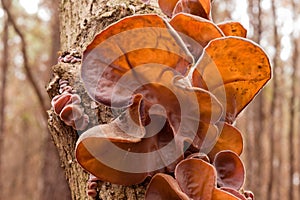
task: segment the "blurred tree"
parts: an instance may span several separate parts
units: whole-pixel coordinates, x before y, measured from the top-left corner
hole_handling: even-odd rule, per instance
[[[49,141],[42,118],[45,109],[49,107],[49,101],[45,96],[43,87],[51,71],[46,67],[56,63],[57,57],[56,53],[59,48],[59,38],[58,24],[61,28],[61,48],[62,52],[75,49],[80,53],[99,31],[122,17],[135,13],[154,12],[135,0],[103,0],[99,1],[87,0],[72,1],[70,0],[60,1],[60,14],[56,13],[57,1],[41,1],[41,5],[52,12],[49,23],[41,20],[35,15],[27,15],[18,5],[18,1],[9,1],[1,0],[13,4],[9,9],[13,15],[13,20],[26,41],[27,62],[28,69],[18,66],[26,62],[22,57],[22,41],[13,30],[12,22],[8,27],[8,56],[5,56],[5,35],[7,27],[3,16],[1,56],[1,73],[0,138],[0,154],[1,158],[0,175],[0,191],[6,189],[1,198],[8,199],[70,199],[70,193],[64,181],[55,156],[56,151]],[[299,78],[300,74],[299,49],[299,30],[298,25],[300,8],[298,0],[271,1],[265,0],[250,0],[242,2],[248,2],[248,13],[240,13],[248,16],[250,26],[248,35],[261,43],[270,55],[273,65],[273,81],[247,110],[238,122],[245,135],[245,141],[244,158],[247,170],[247,188],[252,189],[258,199],[300,199],[299,175],[300,171],[300,152],[299,117]],[[59,152],[72,192],[72,199],[86,199],[85,191],[87,175],[81,169],[76,162],[74,156],[74,149],[77,136],[77,132],[66,126],[50,111],[49,128]],[[104,123],[111,118],[110,113],[106,108],[100,107],[95,110],[88,108],[90,104],[89,100],[81,85],[77,86],[78,74],[68,74],[78,69],[79,64],[60,64],[54,67],[55,75],[61,78],[67,78],[78,90],[83,98],[86,109],[98,116],[100,123]],[[101,183],[101,190],[102,198],[128,198],[137,194],[143,194],[142,189],[136,187],[123,187]],[[213,19],[231,19],[239,8],[235,7],[240,0],[228,0],[224,1],[214,0]],[[58,93],[58,79],[54,78],[48,90],[51,97]],[[292,45],[292,54],[283,60],[282,54],[287,52],[288,40]],[[290,23],[288,13],[293,13],[293,27],[291,32],[286,24]],[[28,71],[32,73],[35,80],[29,84]],[[3,140],[3,133],[9,132]],[[61,22],[56,20],[61,14]],[[43,98],[37,96],[38,90]],[[51,22],[52,28],[48,28]]]
[[[293,70],[291,76],[291,94],[290,101],[289,106],[290,104],[290,111],[289,138],[289,153],[290,151],[289,160],[289,199],[297,199],[297,182],[297,177],[298,179],[298,184],[299,186],[299,174],[300,166],[299,162],[296,162],[297,150],[296,145],[297,147],[297,132],[299,132],[299,124],[296,122],[299,122],[299,101],[300,93],[299,87],[300,73],[300,69],[299,54],[300,56],[299,46],[300,44],[299,39],[296,34],[293,34],[291,39],[293,42],[293,48],[292,61]],[[297,14],[299,10],[299,5],[300,5],[298,1],[291,0],[293,21],[296,25],[298,16]],[[300,191],[298,186],[298,199],[300,197]],[[295,27],[294,30],[295,33]]]
[[[49,107],[49,101],[43,88],[47,79],[48,80],[50,71],[42,67],[48,66],[57,61],[57,52],[59,48],[59,37],[54,35],[59,34],[58,26],[58,0],[56,3],[51,2],[49,9],[56,11],[51,19],[52,27],[47,25],[42,25],[43,21],[33,15],[29,16],[23,12],[17,1],[13,1],[1,0],[2,6],[8,17],[4,27],[3,36],[3,45],[1,69],[1,120],[0,149],[1,160],[0,181],[1,185],[0,197],[6,199],[20,199],[20,197],[27,199],[70,199],[70,192],[59,163],[58,155],[46,127],[47,116],[46,111]],[[17,66],[19,63],[25,67],[18,71]],[[7,122],[5,128],[3,121],[8,118]],[[8,104],[4,103],[7,97],[9,97]],[[31,87],[33,92],[28,88],[27,81]],[[10,133],[5,135],[5,139],[3,136],[4,131]],[[14,81],[14,76],[21,81]],[[9,26],[12,31],[8,34]],[[51,31],[44,31],[43,27]],[[53,37],[47,32],[52,32]],[[51,38],[51,40],[45,40],[45,38]],[[10,65],[11,71],[7,70]],[[20,86],[18,82],[21,82],[24,81]],[[47,49],[52,49],[52,51],[47,51]],[[31,110],[30,107],[37,108]],[[38,40],[42,39],[43,43]],[[55,57],[54,62],[51,60]],[[53,41],[48,43],[45,41]]]
[[[6,14],[3,18],[4,23],[2,37],[3,48],[1,61],[1,82],[0,99],[1,97],[0,104],[0,180],[2,176],[3,172],[2,162],[3,142],[3,136],[5,128],[5,117],[6,97],[6,90],[7,78],[6,80],[8,65],[8,30],[8,20]],[[1,195],[3,189],[2,182],[0,181],[0,193]],[[10,5],[7,6],[10,7]]]

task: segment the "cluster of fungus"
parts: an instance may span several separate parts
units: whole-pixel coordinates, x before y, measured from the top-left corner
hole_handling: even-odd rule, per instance
[[[245,171],[243,163],[240,158],[243,148],[243,139],[240,131],[232,125],[240,112],[244,109],[271,78],[270,64],[267,55],[259,46],[246,38],[246,30],[237,22],[226,22],[217,25],[211,19],[211,0],[159,0],[158,3],[162,10],[170,19],[163,18],[154,14],[136,15],[124,18],[108,27],[98,34],[84,52],[81,69],[81,78],[91,99],[106,106],[123,110],[125,111],[110,123],[98,125],[85,131],[78,139],[76,147],[76,159],[84,169],[100,180],[123,185],[141,184],[147,177],[152,177],[147,189],[145,198],[149,200],[156,199],[203,199],[207,200],[230,199],[253,199],[251,192],[244,192]],[[95,196],[95,184],[89,186],[90,193]]]
[[[59,90],[60,95],[57,95],[52,99],[51,104],[54,110],[54,111],[66,125],[71,126],[75,129],[78,130],[84,130],[88,126],[89,120],[89,116],[84,113],[84,109],[81,105],[81,99],[80,97],[76,92],[70,85],[69,87],[68,81],[60,79],[59,82],[60,87]]]

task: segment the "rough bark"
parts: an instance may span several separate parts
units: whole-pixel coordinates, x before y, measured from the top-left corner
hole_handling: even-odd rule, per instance
[[[64,177],[64,172],[60,165],[60,163],[57,150],[52,141],[50,134],[47,132],[46,136],[43,142],[43,157],[41,193],[39,199],[43,199],[47,200],[58,199],[66,200],[71,199],[71,195],[68,184]],[[45,2],[51,5],[47,5],[51,10],[51,16],[52,14],[50,25],[51,23],[51,49],[50,54],[49,65],[56,65],[58,52],[60,49],[59,12],[59,0],[55,0],[50,2]],[[54,173],[57,176],[53,176]]]
[[[157,8],[151,5],[146,5],[137,0],[120,1],[112,0],[107,1],[83,0],[76,1],[70,0],[61,0],[60,4],[60,8],[61,50],[63,52],[73,49],[77,51],[81,54],[83,50],[91,41],[97,33],[110,24],[126,16],[141,13],[150,13],[159,12]],[[77,138],[79,133],[63,123],[51,108],[48,112],[49,117],[48,126],[55,144],[59,152],[60,159],[65,172],[66,177],[70,186],[72,199],[87,199],[86,194],[86,183],[88,176],[77,163],[74,156],[74,150]],[[53,67],[53,78],[47,88],[48,93],[51,99],[58,94],[58,79],[68,80],[70,85],[75,89],[82,99],[82,104],[86,112],[90,118],[90,122],[89,127],[99,124],[109,122],[112,118],[112,114],[109,109],[101,105],[95,108],[91,106],[93,103],[86,93],[80,79],[79,73],[80,63],[73,64],[63,63],[59,63]],[[143,199],[146,185],[146,183],[136,186],[127,187],[114,185],[109,183],[99,183],[99,199]]]

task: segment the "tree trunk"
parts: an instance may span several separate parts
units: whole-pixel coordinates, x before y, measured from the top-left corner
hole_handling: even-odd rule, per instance
[[[92,40],[97,33],[110,24],[126,16],[143,13],[158,13],[156,6],[143,4],[138,0],[119,1],[115,0],[98,1],[92,0],[80,0],[76,1],[70,0],[61,0],[60,5],[61,52],[75,50],[81,54],[84,49]],[[88,178],[88,174],[83,171],[76,161],[74,155],[75,144],[78,137],[78,132],[63,123],[51,108],[48,112],[49,117],[48,126],[55,144],[59,152],[60,159],[65,172],[66,177],[70,186],[72,199],[87,199],[86,192],[86,182]],[[58,94],[58,82],[60,78],[68,81],[70,86],[72,86],[82,98],[82,104],[86,113],[90,118],[89,128],[95,125],[108,122],[113,117],[109,109],[101,105],[96,108],[91,106],[93,103],[86,93],[80,79],[79,73],[80,63],[71,64],[67,63],[59,63],[53,67],[53,77],[47,88],[48,93],[51,99]],[[128,187],[113,185],[109,183],[99,183],[99,195],[100,199],[143,199],[145,190],[146,184]]]
[[[3,194],[2,176],[3,172],[2,167],[3,144],[5,128],[5,117],[6,97],[6,91],[7,81],[6,79],[8,67],[8,21],[5,14],[4,19],[4,23],[2,40],[3,44],[3,50],[1,62],[1,83],[0,88],[1,86],[0,97],[0,194]]]
[[[277,105],[277,100],[278,92],[277,94],[278,88],[278,82],[277,78],[276,69],[278,66],[278,62],[277,60],[279,56],[279,42],[278,44],[279,38],[276,23],[276,12],[275,1],[273,0],[272,3],[272,12],[273,18],[274,38],[274,42],[276,50],[276,55],[274,56],[273,63],[273,72],[274,70],[273,77],[273,86],[271,108],[270,112],[271,110],[270,116],[272,116],[272,121],[270,127],[269,133],[271,142],[270,143],[270,156],[269,163],[270,167],[268,184],[267,197],[267,198],[272,199],[273,197],[274,185],[276,186],[274,178],[274,173],[277,173],[275,169],[274,169],[275,149],[276,143],[274,123],[276,123],[277,119],[275,113]]]

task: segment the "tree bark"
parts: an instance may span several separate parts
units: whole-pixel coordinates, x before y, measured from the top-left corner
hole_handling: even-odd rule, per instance
[[[60,5],[61,52],[76,50],[81,54],[84,49],[92,40],[97,33],[110,24],[126,16],[143,13],[159,13],[158,9],[152,5],[146,5],[137,0],[118,1],[116,0],[97,1],[93,0],[80,0],[76,1],[70,0],[61,0]],[[82,169],[76,161],[74,155],[74,151],[77,138],[80,133],[70,127],[65,125],[52,110],[47,111],[49,116],[48,126],[55,144],[59,152],[59,156],[67,178],[71,191],[72,200],[79,199],[87,199],[86,192],[86,182],[89,176]],[[88,96],[80,80],[79,71],[80,63],[73,64],[63,63],[59,63],[53,67],[53,77],[48,86],[47,91],[51,99],[58,94],[58,83],[59,79],[63,79],[69,81],[69,85],[73,87],[82,98],[82,104],[86,113],[90,118],[90,123],[88,128],[98,124],[105,123],[112,119],[112,114],[108,108],[100,105],[96,108],[92,107],[93,102]],[[141,184],[137,186],[125,187],[101,182],[99,185],[99,199],[143,199],[145,191],[146,184]]]
[[[46,135],[43,142],[43,154],[42,179],[42,186],[39,200],[40,199],[50,200],[55,199],[59,199],[66,200],[71,199],[71,195],[69,187],[64,177],[64,172],[60,165],[59,157],[58,156],[58,152],[55,146],[52,141],[51,136],[48,131]],[[51,20],[50,24],[51,30],[51,45],[50,54],[49,65],[53,65],[57,63],[57,56],[60,49],[59,12],[59,0],[55,0],[50,2],[45,2],[51,11]],[[57,176],[53,176],[54,173]],[[50,73],[48,76],[50,77]]]

